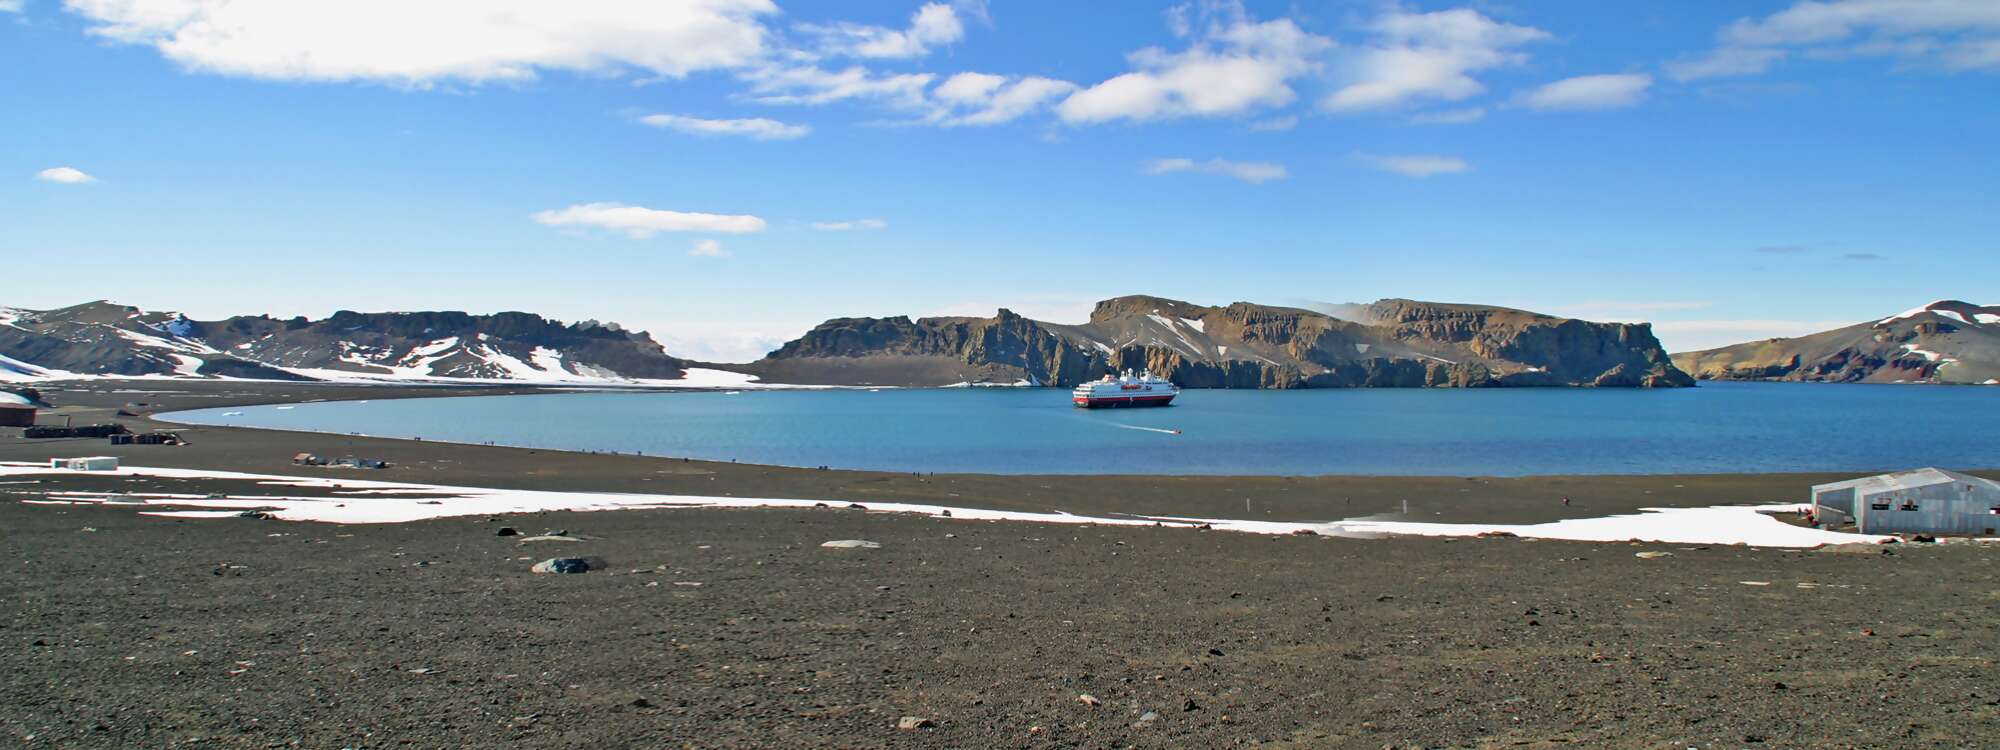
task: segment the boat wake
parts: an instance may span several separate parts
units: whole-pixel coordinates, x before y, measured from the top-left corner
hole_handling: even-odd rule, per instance
[[[1148,427],[1115,423],[1111,423],[1112,426],[1125,429],[1145,431],[1173,435],[1180,435],[1181,431],[1177,429],[1172,429]]]

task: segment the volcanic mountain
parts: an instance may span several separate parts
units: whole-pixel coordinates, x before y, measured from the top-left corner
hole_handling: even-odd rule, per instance
[[[1702,379],[1837,382],[2000,384],[2000,305],[1981,306],[1953,300],[1942,300],[1889,317],[1796,338],[1778,338],[1674,355],[1674,364]]]
[[[592,321],[567,325],[520,311],[479,316],[460,312],[363,313],[343,311],[321,320],[241,316],[219,321],[196,321],[178,313],[146,311],[102,301],[45,311],[0,308],[0,380],[36,380],[72,377],[229,377],[294,380],[497,380],[602,384],[677,380],[686,376],[686,362],[670,356],[646,334]]]
[[[1504,308],[1395,299],[1337,308],[1342,317],[1310,310],[1240,302],[1217,308],[1150,296],[1126,296],[1099,302],[1086,324],[1066,325],[1033,320],[1003,309],[992,318],[843,318],[830,320],[743,369],[770,382],[933,386],[953,384],[1006,383],[1070,386],[1122,369],[1148,369],[1185,387],[1256,388],[1558,386],[1650,387],[1691,386],[1694,380],[1674,367],[1647,325],[1587,322]]]

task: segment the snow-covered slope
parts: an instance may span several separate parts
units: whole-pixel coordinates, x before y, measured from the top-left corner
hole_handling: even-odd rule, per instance
[[[172,312],[150,312],[103,301],[43,312],[0,307],[0,382],[105,377],[226,378],[368,382],[518,382],[590,385],[665,385],[741,387],[754,383],[747,375],[689,368],[645,334],[594,322],[567,325],[522,312],[476,315],[457,312],[373,313],[340,312],[322,321],[245,316],[204,323]]]

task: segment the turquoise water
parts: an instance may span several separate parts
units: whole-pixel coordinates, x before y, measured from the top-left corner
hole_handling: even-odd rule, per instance
[[[198,410],[166,415],[171,421],[700,458],[783,465],[926,472],[1034,473],[1487,475],[1754,472],[1898,469],[1924,465],[1969,468],[2000,467],[2000,387],[1712,383],[1693,389],[1357,389],[1294,391],[1188,390],[1169,408],[1086,411],[1071,407],[1067,390],[998,389],[593,393],[340,402]]]

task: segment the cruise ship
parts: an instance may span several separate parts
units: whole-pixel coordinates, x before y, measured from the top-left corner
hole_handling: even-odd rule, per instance
[[[1073,404],[1082,408],[1097,408],[1167,406],[1180,391],[1173,383],[1144,371],[1136,373],[1127,370],[1116,376],[1107,375],[1101,380],[1080,385],[1073,391]]]

